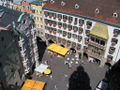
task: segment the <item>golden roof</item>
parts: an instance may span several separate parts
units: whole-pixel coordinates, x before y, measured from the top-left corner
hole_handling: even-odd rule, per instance
[[[96,23],[92,30],[91,29],[90,34],[104,39],[108,39],[109,37],[108,31],[108,27],[107,26],[102,24]]]

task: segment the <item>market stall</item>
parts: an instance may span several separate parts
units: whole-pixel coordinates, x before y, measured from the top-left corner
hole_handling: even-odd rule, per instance
[[[44,86],[45,86],[45,82],[38,81],[27,79],[24,84],[22,88],[20,89],[23,90],[43,90]]]
[[[61,55],[65,56],[69,50],[70,49],[65,48],[55,44],[52,44],[49,46],[48,47],[49,50]]]

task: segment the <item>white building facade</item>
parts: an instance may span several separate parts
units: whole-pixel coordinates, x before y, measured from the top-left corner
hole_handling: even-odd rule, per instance
[[[74,49],[77,53],[81,52],[84,56],[86,54],[88,57],[88,59],[92,59],[97,61],[101,64],[99,65],[105,65],[103,64],[108,63],[112,65],[120,59],[120,37],[119,32],[120,34],[120,26],[117,24],[106,22],[105,21],[94,18],[89,17],[78,14],[68,12],[63,10],[64,11],[59,10],[58,7],[55,11],[55,8],[51,9],[53,8],[47,7],[50,5],[54,5],[54,3],[58,1],[54,0],[50,0],[50,1],[47,6],[47,4],[46,5],[43,10],[44,10],[44,14],[45,30],[45,34],[46,40],[48,43],[49,45],[49,41],[52,40],[52,42],[57,43],[55,44],[61,45],[65,47],[73,50]],[[59,8],[61,3],[61,9],[62,8],[64,8],[65,2],[61,1],[62,2],[59,4]],[[75,4],[75,10],[80,7],[78,4]],[[113,15],[114,18],[117,18],[117,16]],[[102,30],[98,30],[99,29],[103,29],[103,33]],[[98,11],[94,12],[97,13],[97,12]],[[96,32],[98,33],[93,33]],[[55,6],[57,7],[57,5]]]

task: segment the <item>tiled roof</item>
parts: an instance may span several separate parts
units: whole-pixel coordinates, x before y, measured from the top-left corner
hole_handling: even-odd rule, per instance
[[[94,35],[98,37],[100,37],[104,39],[108,39],[109,37],[108,31],[108,27],[105,25],[101,25],[103,24],[96,23],[92,30],[91,29],[90,34]]]
[[[5,27],[12,23],[13,21],[17,22],[18,19],[21,14],[22,13],[14,10],[8,9],[4,7],[0,6],[0,10],[3,10],[4,12],[4,16],[3,14],[1,18],[0,16],[0,26]]]
[[[89,0],[52,0],[53,1],[55,2],[52,4],[50,2],[51,0],[48,0],[45,5],[45,6],[43,7],[52,9],[54,10],[63,11],[75,14],[79,14],[85,16],[99,19],[105,21],[116,24],[120,24],[120,8],[119,1],[117,0],[91,0],[93,1]],[[79,6],[79,8],[77,9],[75,9],[75,4],[78,4]],[[61,3],[62,1],[66,3],[63,7],[61,4]],[[117,13],[117,15],[116,15],[117,17],[113,17],[113,13]],[[99,11],[98,13],[96,10],[97,8]]]

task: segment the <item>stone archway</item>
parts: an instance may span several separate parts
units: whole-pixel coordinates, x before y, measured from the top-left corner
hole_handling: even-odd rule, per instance
[[[49,45],[50,44],[54,43],[54,41],[50,39],[51,40],[48,40]]]
[[[71,51],[73,51],[71,52],[75,54],[76,52],[77,51],[73,48],[70,48]]]
[[[64,47],[66,47],[62,44],[59,46]]]
[[[104,66],[108,68],[110,68],[112,65],[108,62],[106,62]]]
[[[85,52],[83,52],[83,59],[87,59],[88,61],[88,54]]]

